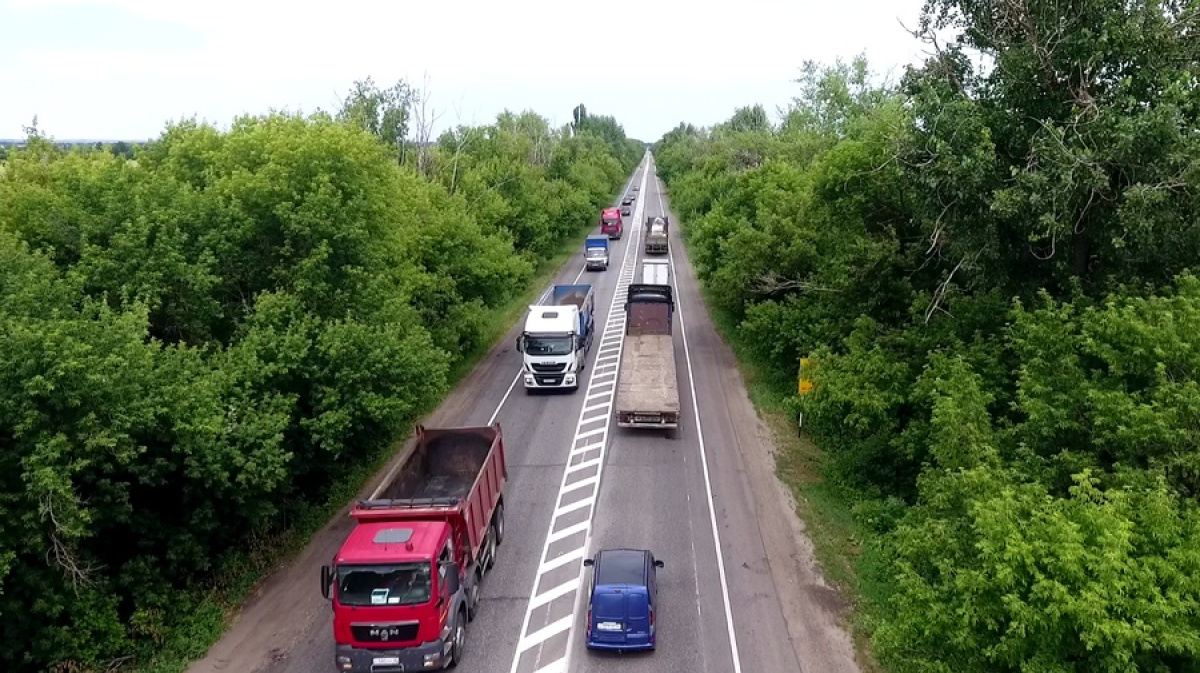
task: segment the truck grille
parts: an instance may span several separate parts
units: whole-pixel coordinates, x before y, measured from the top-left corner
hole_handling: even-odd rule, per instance
[[[537,383],[544,386],[557,386],[562,384],[564,377],[561,373],[557,375],[548,375],[550,376],[539,375],[535,376]]]
[[[351,630],[355,639],[361,642],[406,642],[416,640],[419,629],[419,622],[405,622],[407,623],[384,624],[351,624]]]
[[[556,373],[565,371],[567,365],[566,363],[554,364],[536,364],[532,364],[533,371],[537,373]]]

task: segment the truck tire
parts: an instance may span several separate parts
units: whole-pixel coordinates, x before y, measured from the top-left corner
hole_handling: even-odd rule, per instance
[[[451,663],[446,667],[452,669],[457,667],[461,661],[465,649],[466,631],[466,612],[465,608],[460,607],[456,621],[452,648]]]
[[[484,567],[485,571],[492,569],[495,564],[498,545],[496,538],[496,527],[494,521],[489,527],[488,536],[489,534],[489,548],[486,563]]]
[[[493,525],[495,529],[495,542],[497,547],[502,543],[504,536],[504,507],[503,502],[497,503],[497,508],[493,518]]]

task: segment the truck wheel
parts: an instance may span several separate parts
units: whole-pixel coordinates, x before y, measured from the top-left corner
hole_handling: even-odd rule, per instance
[[[489,552],[487,557],[487,561],[485,566],[485,570],[489,570],[493,568],[496,560],[497,546],[497,536],[495,522],[489,527]]]
[[[498,547],[502,543],[504,535],[504,507],[502,503],[499,503],[495,512],[493,525],[495,529],[495,543]]]
[[[450,665],[446,668],[456,668],[461,661],[465,650],[466,626],[466,612],[464,608],[460,608],[456,621],[451,654],[452,659]]]

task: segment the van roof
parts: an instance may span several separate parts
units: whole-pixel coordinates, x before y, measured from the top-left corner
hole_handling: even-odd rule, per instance
[[[614,549],[601,551],[597,556],[597,562],[595,566],[595,585],[611,585],[618,584],[644,586],[646,582],[646,568],[648,552],[644,550]]]

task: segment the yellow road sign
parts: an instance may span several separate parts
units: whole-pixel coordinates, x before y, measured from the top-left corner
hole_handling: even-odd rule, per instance
[[[810,358],[802,358],[800,361],[800,365],[798,379],[798,393],[802,395],[809,393],[813,388],[813,384],[811,380],[805,377],[805,369],[810,363]]]

